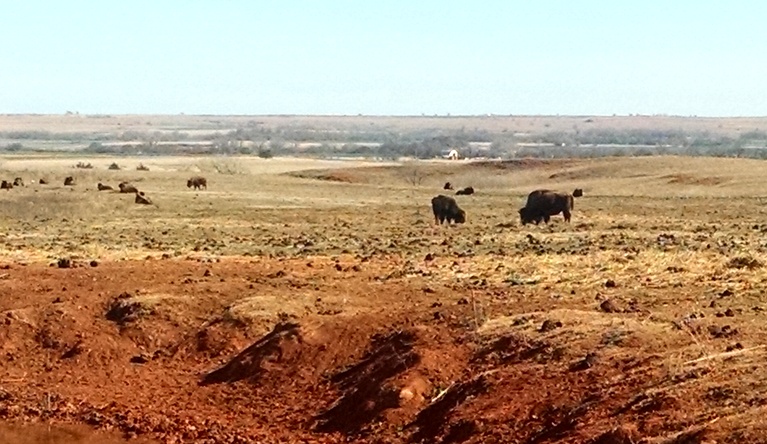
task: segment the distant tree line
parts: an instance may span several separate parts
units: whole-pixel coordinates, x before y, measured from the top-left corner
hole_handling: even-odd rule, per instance
[[[363,128],[348,130],[286,126],[276,128],[248,127],[231,130],[218,130],[196,135],[181,131],[127,131],[115,133],[62,133],[42,131],[18,131],[0,132],[0,140],[8,142],[0,147],[0,151],[10,152],[27,151],[44,151],[48,148],[36,147],[34,141],[45,141],[46,147],[57,141],[69,144],[82,144],[85,153],[121,155],[207,155],[257,155],[264,158],[286,155],[305,155],[319,157],[348,156],[391,159],[405,157],[425,159],[444,156],[449,150],[457,149],[462,157],[512,158],[517,157],[585,157],[674,155],[767,158],[767,132],[753,131],[734,137],[706,132],[693,132],[639,129],[635,130],[596,129],[545,132],[538,134],[515,134],[474,129],[470,130],[419,129],[406,132],[396,132],[386,128]]]

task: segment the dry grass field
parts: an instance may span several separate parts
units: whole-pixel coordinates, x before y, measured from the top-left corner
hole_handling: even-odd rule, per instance
[[[0,160],[0,179],[24,178],[26,186],[0,192],[0,418],[10,422],[80,424],[159,442],[620,443],[767,443],[764,411],[767,401],[765,284],[767,280],[766,163],[749,160],[675,157],[394,163],[241,157],[161,157],[143,158],[8,156]],[[556,215],[548,226],[520,226],[517,210],[535,187],[570,191],[582,187],[570,225]],[[429,202],[447,180],[457,188],[472,185],[477,194],[455,197],[469,220],[458,226],[435,226]],[[129,180],[153,200],[154,205],[136,205],[130,195],[95,190],[98,182],[114,185]],[[208,190],[187,189],[186,178],[200,174],[208,178]],[[92,162],[92,170],[71,168],[78,161]],[[116,172],[105,169],[113,161],[125,168]],[[62,186],[67,175],[75,176],[75,186]],[[44,176],[51,185],[32,183]],[[141,161],[150,171],[135,170]]]

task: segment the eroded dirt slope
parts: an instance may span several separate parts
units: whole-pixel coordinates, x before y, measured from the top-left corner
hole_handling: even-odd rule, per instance
[[[758,419],[765,397],[760,376],[763,308],[744,293],[710,293],[710,284],[698,282],[676,287],[673,296],[648,284],[638,287],[654,298],[637,299],[620,283],[604,283],[598,288],[551,286],[473,281],[461,285],[439,270],[456,259],[439,257],[408,264],[394,257],[365,258],[344,256],[286,259],[156,260],[74,264],[73,268],[8,264],[0,282],[0,419],[78,423],[166,442],[560,442],[704,442],[757,442],[765,431]],[[695,301],[702,309],[659,309],[672,301]]]

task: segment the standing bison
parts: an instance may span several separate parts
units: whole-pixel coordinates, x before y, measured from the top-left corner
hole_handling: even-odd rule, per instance
[[[188,179],[187,183],[187,187],[189,188],[194,187],[195,190],[202,188],[208,189],[207,188],[207,182],[205,178],[200,176],[196,176],[189,179]]]
[[[565,221],[569,223],[571,218],[571,212],[574,207],[574,199],[572,194],[542,189],[531,192],[528,196],[526,206],[520,209],[519,212],[522,225],[533,222],[537,225],[543,220],[547,225],[551,216],[562,213]]]
[[[465,211],[459,208],[454,198],[443,195],[439,195],[431,199],[432,208],[435,218],[435,224],[442,224],[446,219],[448,223],[453,222],[457,224],[464,223],[466,219]]]

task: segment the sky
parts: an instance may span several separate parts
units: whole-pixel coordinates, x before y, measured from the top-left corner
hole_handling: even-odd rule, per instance
[[[164,114],[471,115],[491,114],[600,115],[656,114],[711,116],[767,116],[767,2],[748,1],[628,0],[529,0],[525,1],[377,0],[238,0],[90,0],[0,0],[0,113]]]

